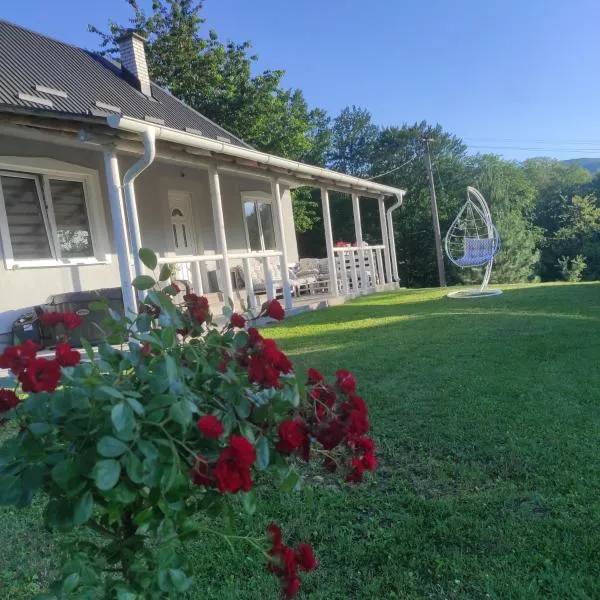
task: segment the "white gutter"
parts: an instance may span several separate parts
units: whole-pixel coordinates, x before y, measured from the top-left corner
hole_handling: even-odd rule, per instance
[[[387,209],[388,240],[390,247],[390,253],[393,258],[392,263],[393,277],[396,282],[400,281],[398,270],[393,223],[392,212],[401,206],[405,192],[401,191],[400,193],[395,194],[397,198],[397,202]]]
[[[107,123],[112,128],[133,133],[142,134],[153,131],[156,139],[248,160],[261,164],[291,171],[299,175],[325,178],[337,183],[342,186],[379,195],[393,195],[404,194],[405,190],[377,183],[323,168],[309,165],[300,162],[282,158],[252,149],[247,148],[158,125],[151,125],[144,121],[114,114],[107,117]],[[319,183],[314,187],[321,187],[323,183]],[[306,185],[310,185],[310,181],[306,181]]]
[[[154,160],[156,155],[155,138],[155,132],[153,127],[146,125],[143,135],[144,153],[143,157],[134,164],[125,174],[123,178],[123,186],[133,258],[136,277],[144,273],[143,264],[139,256],[139,251],[141,247],[141,236],[135,195],[134,184],[135,180]]]

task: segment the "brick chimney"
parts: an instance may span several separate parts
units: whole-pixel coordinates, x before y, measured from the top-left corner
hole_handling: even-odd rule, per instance
[[[119,45],[122,70],[126,71],[133,84],[146,96],[152,97],[150,82],[145,52],[145,46],[146,38],[132,30],[127,30],[116,40]]]

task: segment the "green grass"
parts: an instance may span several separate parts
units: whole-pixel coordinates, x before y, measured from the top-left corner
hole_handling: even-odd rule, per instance
[[[241,526],[251,533],[259,533],[270,519],[281,522],[292,541],[307,540],[316,546],[321,568],[304,578],[302,597],[323,600],[379,598],[468,599],[600,599],[600,284],[508,286],[502,296],[477,300],[448,300],[438,290],[417,290],[366,297],[340,307],[295,317],[268,331],[303,369],[312,365],[331,375],[340,366],[354,371],[370,408],[373,433],[379,448],[379,469],[362,486],[348,487],[309,476],[314,485],[314,504],[310,509],[303,494],[263,497],[260,518]],[[52,574],[52,537],[39,525],[39,505],[24,511],[0,511],[0,598],[26,598]],[[261,561],[241,545],[235,555],[217,539],[207,539],[190,549],[196,565],[197,590],[189,598],[262,600],[276,596],[277,582],[264,572]]]

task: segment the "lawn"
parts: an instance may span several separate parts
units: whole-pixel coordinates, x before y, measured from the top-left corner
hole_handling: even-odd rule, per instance
[[[303,369],[312,365],[331,375],[340,366],[356,373],[360,391],[370,405],[373,434],[378,444],[379,469],[361,486],[349,487],[308,473],[313,490],[312,505],[304,493],[262,500],[261,516],[240,529],[257,534],[271,519],[282,523],[292,539],[312,542],[318,553],[321,568],[304,578],[302,598],[332,600],[377,598],[470,599],[600,599],[600,284],[508,286],[502,296],[477,300],[448,300],[438,290],[418,290],[376,295],[323,311],[297,316],[268,331]],[[53,574],[52,537],[39,523],[40,505],[24,511],[0,510],[0,598],[27,598]],[[262,600],[276,596],[277,582],[263,571],[262,561],[241,544],[234,553],[218,539],[210,538],[190,549],[196,565],[197,588],[190,598]]]

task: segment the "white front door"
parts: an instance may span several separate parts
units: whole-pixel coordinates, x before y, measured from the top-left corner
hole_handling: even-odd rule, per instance
[[[198,251],[192,213],[192,209],[191,194],[187,192],[175,191],[169,191],[168,198],[170,212],[171,226],[172,246],[176,255],[186,256],[197,255]],[[192,272],[190,263],[177,263],[176,272],[176,278],[190,282],[192,281]]]

